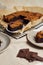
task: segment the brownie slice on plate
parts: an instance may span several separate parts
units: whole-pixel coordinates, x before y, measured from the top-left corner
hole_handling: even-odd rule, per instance
[[[22,24],[21,20],[17,20],[8,24],[8,30],[13,31],[19,30],[23,28],[23,22]]]

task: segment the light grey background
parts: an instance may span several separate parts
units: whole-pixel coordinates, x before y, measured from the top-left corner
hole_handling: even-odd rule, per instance
[[[7,7],[7,8],[15,6],[36,6],[43,7],[43,0],[0,0],[0,4],[1,3]]]

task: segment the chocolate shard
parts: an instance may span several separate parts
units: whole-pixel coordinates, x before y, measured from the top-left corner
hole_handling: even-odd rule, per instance
[[[43,31],[41,31],[37,33],[35,37],[35,41],[38,43],[43,43]]]
[[[8,30],[13,31],[19,30],[23,28],[23,22],[22,24],[21,20],[17,20],[17,21],[12,22],[8,24]]]
[[[26,18],[26,17],[22,15],[16,16],[12,14],[5,16],[4,14],[3,16],[3,20],[8,23],[14,21],[19,20],[17,19],[22,19]]]

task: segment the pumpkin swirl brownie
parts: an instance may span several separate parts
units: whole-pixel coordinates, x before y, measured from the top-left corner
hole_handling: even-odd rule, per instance
[[[41,13],[32,12],[28,11],[20,11],[7,15],[3,15],[3,20],[6,22],[10,22],[13,18],[15,21],[15,18],[20,18],[21,17],[23,18],[21,19],[26,18],[32,21],[39,19],[43,16]]]
[[[15,31],[23,28],[23,22],[22,24],[21,20],[17,20],[17,21],[12,22],[8,24],[8,29],[11,31]]]
[[[37,33],[35,38],[36,42],[41,43],[43,43],[43,31],[41,31]]]

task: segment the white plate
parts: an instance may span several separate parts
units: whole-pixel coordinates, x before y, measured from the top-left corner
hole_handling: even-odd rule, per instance
[[[7,26],[6,29],[6,30],[11,33],[21,33],[21,30],[14,31],[10,31]],[[23,27],[25,27],[24,24]]]
[[[27,37],[30,42],[35,45],[39,47],[43,47],[43,43],[38,43],[35,41],[35,37],[38,31],[31,30],[28,34]]]
[[[10,41],[9,37],[5,34],[1,32],[0,33],[0,39],[2,42],[0,48],[0,53],[1,53],[6,49],[10,42]]]
[[[7,31],[11,33],[15,33],[19,31],[11,31],[7,29],[9,28],[6,28]]]

